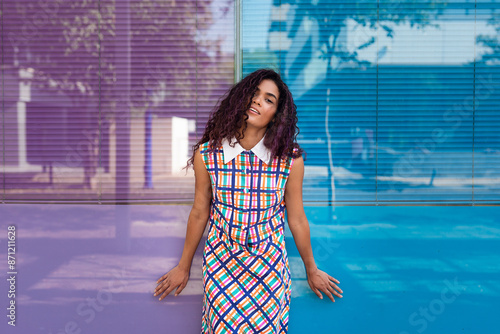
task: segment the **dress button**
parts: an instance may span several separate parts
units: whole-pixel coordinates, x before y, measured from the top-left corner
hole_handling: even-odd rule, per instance
[[[246,171],[247,174],[250,173],[250,169],[247,168]]]
[[[244,191],[246,193],[250,192],[249,191],[249,189],[245,188]]]

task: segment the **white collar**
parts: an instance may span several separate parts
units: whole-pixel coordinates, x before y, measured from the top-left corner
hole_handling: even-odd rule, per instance
[[[238,143],[234,137],[231,141],[235,143],[234,147],[231,147],[226,139],[223,139],[222,143],[223,147],[224,157],[224,163],[226,164],[233,159],[242,152],[246,150]],[[264,145],[264,141],[265,135],[251,150],[256,156],[266,164],[269,164],[271,157],[271,151]]]

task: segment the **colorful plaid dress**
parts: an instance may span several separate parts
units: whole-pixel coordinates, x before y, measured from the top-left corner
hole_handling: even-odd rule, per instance
[[[282,159],[276,157],[266,162],[261,159],[251,150],[243,150],[233,159],[224,164],[224,146],[210,151],[207,143],[200,145],[200,151],[211,179],[212,189],[212,199],[207,240],[204,248],[202,270],[204,287],[202,317],[202,333],[287,333],[289,310],[291,295],[291,280],[284,235],[284,216],[285,208],[284,195],[285,187],[294,158]],[[264,147],[261,139],[260,148]]]

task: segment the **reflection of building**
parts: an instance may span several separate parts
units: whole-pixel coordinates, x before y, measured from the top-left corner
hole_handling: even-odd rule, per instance
[[[7,93],[4,95],[5,113],[5,125],[0,131],[3,131],[4,127],[8,131],[4,135],[6,142],[2,144],[5,149],[5,160],[4,171],[8,173],[19,172],[36,172],[41,171],[41,166],[29,164],[28,161],[27,135],[27,106],[31,100],[31,91],[29,81],[22,81],[22,79],[31,79],[32,73],[21,68],[18,72],[7,72],[0,84],[4,84],[10,89],[1,89]]]
[[[110,124],[110,131],[102,127],[100,135],[98,128],[94,127],[91,118],[98,115],[98,106],[89,106],[88,101],[79,108],[72,99],[62,92],[32,85],[33,69],[15,68],[6,72],[3,82],[7,88],[4,96],[5,114],[4,112],[5,125],[0,128],[6,130],[3,144],[5,160],[2,172],[6,174],[6,179],[10,189],[39,187],[43,184],[83,184],[85,174],[93,169],[97,172],[91,180],[91,188],[97,188],[99,179],[106,183],[115,182],[116,144],[114,129],[114,124]],[[185,174],[182,169],[189,157],[188,134],[194,132],[194,121],[176,117],[156,117],[152,123],[151,143],[152,153],[151,170],[153,179]],[[130,179],[132,188],[143,188],[145,176],[145,121],[144,117],[131,119],[131,148]],[[95,156],[91,157],[88,151],[93,148]],[[100,152],[97,147],[96,140],[100,140]]]
[[[189,154],[188,140],[190,131],[194,130],[192,121],[184,118],[174,117],[154,117],[152,122],[151,137],[152,160],[151,167],[153,180],[171,176],[182,176],[186,174],[182,169],[186,164]],[[146,144],[145,117],[135,118],[131,119],[130,148],[130,158],[131,162],[129,168],[130,181],[133,188],[140,188],[144,185],[146,164],[145,153]],[[110,173],[111,181],[115,179],[114,171],[116,170],[116,144],[115,127],[113,123],[110,130]]]
[[[85,148],[81,145],[84,140],[86,127],[91,110],[97,110],[96,105],[92,106],[88,103],[79,107],[75,106],[75,102],[63,91],[49,88],[43,88],[33,84],[34,70],[30,68],[21,68],[15,67],[8,70],[5,79],[6,94],[5,98],[5,126],[7,130],[4,144],[6,156],[4,169],[11,189],[22,185],[18,178],[24,179],[22,188],[29,187],[30,180],[36,183],[36,178],[29,180],[38,173],[47,173],[51,182],[57,180],[57,175],[52,175],[56,166],[65,166],[61,171],[66,172],[71,171],[71,174],[83,174],[85,162],[81,157]],[[103,133],[102,140],[107,143],[106,138]],[[108,160],[104,158],[103,163],[107,164]]]
[[[5,172],[9,173],[20,172],[42,172],[55,162],[64,160],[66,147],[70,147],[75,138],[74,133],[75,126],[82,126],[82,115],[75,111],[72,100],[63,92],[40,88],[32,85],[33,69],[19,68],[14,68],[5,76],[6,94],[4,101],[6,105],[5,112],[6,125],[5,148],[6,155]],[[65,143],[65,147],[61,147],[61,143]]]
[[[13,1],[5,8],[8,21],[2,33],[7,39],[3,52],[2,78],[5,85],[1,90],[7,97],[2,105],[6,123],[1,126],[5,159],[2,172],[8,182],[6,199],[33,199],[96,200],[111,201],[115,198],[126,198],[132,192],[130,199],[160,199],[181,200],[192,199],[194,178],[192,171],[181,170],[187,162],[192,145],[198,141],[213,106],[234,82],[234,2],[220,0],[202,1],[193,6],[185,2],[168,3],[163,1],[143,2],[123,1],[101,6],[101,21],[95,15],[99,8],[94,1],[75,8],[68,2],[60,3],[46,22],[32,24],[40,12],[40,7],[30,0],[22,11]],[[20,84],[19,68],[34,68],[22,72],[24,83]],[[102,23],[100,30],[95,28],[98,22]]]
[[[297,5],[292,5],[288,3],[274,5],[271,9],[271,21],[269,35],[268,46],[269,50],[275,51],[278,55],[280,59],[280,71],[285,77],[288,85],[293,92],[295,98],[298,99],[308,90],[325,78],[327,64],[321,57],[322,51],[320,47],[320,33],[318,24],[315,19],[303,14]],[[339,34],[338,41],[346,39],[346,30],[342,28]]]
[[[421,199],[442,200],[442,195],[428,190],[438,180],[446,193],[464,200],[481,195],[493,197],[498,188],[498,173],[494,167],[498,164],[498,119],[496,111],[498,72],[491,62],[487,65],[480,61],[483,56],[498,59],[495,24],[488,20],[493,9],[486,3],[479,17],[465,7],[444,8],[434,19],[432,3],[416,10],[401,2],[363,3],[366,7],[319,1],[273,1],[274,5],[257,19],[243,16],[243,75],[261,67],[278,67],[292,92],[298,108],[300,133],[297,139],[307,154],[306,173],[311,172],[305,179],[315,189],[305,189],[305,200],[324,201],[317,188],[336,187],[336,200],[356,201],[401,200],[401,192],[411,201]],[[397,15],[398,10],[406,12],[402,22],[391,22],[388,13]],[[251,29],[255,25],[268,25],[268,33],[258,35]],[[252,1],[245,1],[248,11],[256,10],[260,5]],[[477,41],[492,37],[490,49]],[[264,46],[257,42],[267,38],[268,44]],[[422,28],[422,22],[430,24]]]

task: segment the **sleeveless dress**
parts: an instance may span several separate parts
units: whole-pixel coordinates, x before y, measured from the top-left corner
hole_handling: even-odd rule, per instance
[[[212,193],[208,234],[203,253],[202,272],[204,289],[202,315],[202,333],[271,333],[276,334],[287,333],[290,301],[291,297],[291,280],[284,235],[284,216],[285,208],[284,195],[285,187],[294,158],[282,159],[276,157],[266,162],[260,159],[252,150],[243,150],[233,159],[224,164],[224,150],[222,145],[214,150],[209,150],[208,142],[200,145],[200,151],[211,179]]]

